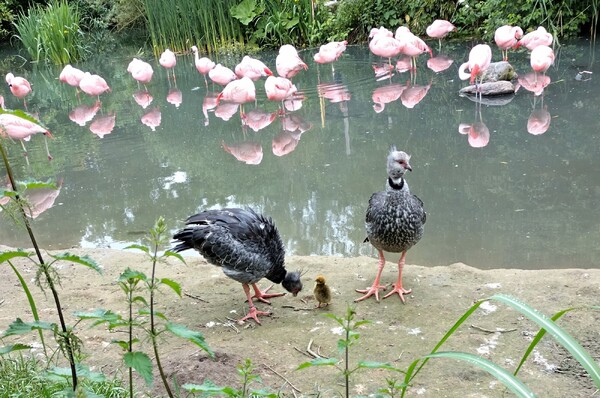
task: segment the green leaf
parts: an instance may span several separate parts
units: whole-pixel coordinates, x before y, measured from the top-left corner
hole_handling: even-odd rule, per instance
[[[339,361],[338,359],[334,358],[317,358],[307,362],[305,362],[299,365],[296,369],[297,370],[298,370],[314,366],[331,366],[331,365],[335,366]]]
[[[503,368],[488,360],[473,354],[461,352],[438,352],[423,356],[426,358],[449,358],[468,362],[477,366],[481,369],[489,373],[502,383],[515,394],[519,397],[526,398],[530,398],[535,397],[535,394],[524,384],[517,378]]]
[[[23,181],[18,181],[17,184],[20,190],[25,191],[23,190],[46,188],[56,190],[58,189],[56,183],[52,182],[49,180],[45,182],[34,180],[27,180]]]
[[[143,296],[136,296],[131,300],[134,302],[138,302],[143,304],[144,305],[148,306],[148,304],[146,300]]]
[[[165,278],[164,278],[160,280],[161,285],[162,284],[164,284],[170,287],[177,295],[181,297],[181,288],[180,284],[173,280]]]
[[[33,347],[23,344],[17,343],[17,344],[0,347],[0,355],[2,355],[13,352],[19,350],[24,350],[32,348]]]
[[[182,385],[182,388],[192,393],[197,393],[201,392],[204,393],[208,393],[208,396],[223,394],[223,393],[231,397],[237,397],[241,393],[235,390],[230,387],[221,387],[216,385],[209,380],[205,380],[202,385],[193,384],[189,383]]]
[[[0,264],[4,262],[8,261],[14,258],[23,257],[29,257],[33,255],[35,253],[30,252],[26,252],[22,250],[15,250],[17,251],[12,251],[0,252]]]
[[[166,329],[172,333],[177,336],[185,339],[193,343],[205,351],[209,354],[211,358],[214,358],[214,353],[205,341],[204,336],[199,332],[193,331],[187,328],[186,326],[170,322],[166,324]]]
[[[357,365],[358,368],[379,369],[384,369],[404,373],[404,372],[399,369],[388,363],[377,362],[371,361],[360,361]]]
[[[119,282],[127,282],[131,279],[136,280],[146,281],[147,279],[146,275],[142,272],[134,270],[127,268],[126,270],[121,273],[118,279]]]
[[[48,254],[53,258],[58,261],[64,261],[71,262],[83,265],[94,270],[100,274],[102,274],[102,270],[98,264],[94,260],[87,256],[80,256],[65,252],[66,253],[55,254],[57,255]]]
[[[130,367],[137,371],[140,375],[146,382],[147,386],[151,386],[153,381],[152,366],[152,362],[147,354],[140,352],[129,352],[125,354],[123,358],[126,366]]]
[[[124,248],[125,250],[130,249],[136,249],[144,251],[147,254],[149,254],[149,248],[145,246],[137,244],[133,244]]]
[[[34,330],[52,330],[56,327],[56,323],[41,322],[37,321],[33,322],[24,322],[18,317],[14,322],[10,324],[8,329],[3,333],[2,337],[17,335],[21,335],[30,332]]]
[[[238,4],[230,7],[230,15],[240,21],[243,25],[247,26],[257,15],[255,11],[256,9],[256,0],[243,0]]]
[[[361,320],[363,321],[358,321],[354,324],[354,328],[356,328],[362,326],[366,324],[371,324],[372,322],[368,320]]]
[[[495,294],[488,299],[501,302],[508,305],[521,313],[547,331],[551,335],[566,349],[570,352],[573,356],[586,370],[590,375],[596,386],[600,386],[600,367],[585,349],[567,332],[547,317],[528,305],[510,296],[502,294]]]
[[[92,312],[75,312],[74,315],[82,320],[89,320],[91,319],[96,321],[89,327],[94,327],[105,322],[109,323],[109,328],[111,329],[115,327],[124,325],[127,323],[123,320],[122,316],[110,310],[98,309]]]
[[[186,263],[183,256],[181,254],[168,250],[164,252],[163,256],[166,257],[174,257],[178,259],[185,264],[187,264]]]

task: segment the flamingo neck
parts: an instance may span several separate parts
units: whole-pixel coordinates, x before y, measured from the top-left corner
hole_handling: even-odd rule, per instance
[[[460,65],[458,72],[460,80],[466,80],[470,78],[470,74],[466,73],[465,70],[466,70],[468,66],[468,62],[466,62]]]
[[[470,78],[470,82],[472,85],[477,76],[480,72],[481,71],[480,66],[476,64],[471,70]]]

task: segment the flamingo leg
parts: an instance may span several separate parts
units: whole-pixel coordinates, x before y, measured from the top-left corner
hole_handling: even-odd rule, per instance
[[[258,311],[256,307],[254,306],[251,295],[249,285],[244,283],[242,284],[243,288],[248,300],[249,306],[249,310],[248,314],[239,320],[239,323],[245,321],[251,318],[255,320],[257,324],[261,324],[258,318],[259,315],[263,315],[268,316],[272,314],[270,312]],[[260,292],[254,283],[253,286],[254,290]]]
[[[404,289],[402,286],[402,273],[405,262],[405,259],[407,251],[403,251],[398,263],[398,278],[396,282],[393,286],[393,289],[389,293],[384,296],[384,299],[392,295],[397,293],[404,304],[405,302],[404,294],[410,294],[412,291],[412,289]]]
[[[379,293],[378,295],[379,289],[387,290],[385,285],[380,285],[380,280],[381,274],[385,265],[385,260],[384,256],[383,251],[379,250],[379,258],[378,269],[376,277],[371,287],[367,289],[356,289],[356,292],[361,293],[365,295],[353,301],[358,302],[370,297],[370,296],[375,295],[376,300],[379,301]]]

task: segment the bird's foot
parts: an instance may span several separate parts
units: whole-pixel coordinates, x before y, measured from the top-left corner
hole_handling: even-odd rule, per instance
[[[321,308],[321,305],[324,304],[323,307],[326,307],[330,304],[328,303],[317,303],[319,304],[314,307],[317,308]]]
[[[257,307],[252,307],[247,315],[240,319],[238,322],[241,323],[251,318],[254,319],[256,323],[260,325],[261,323],[258,318],[258,316],[262,315],[266,316],[270,316],[272,312],[259,311],[255,308]]]
[[[356,289],[356,292],[365,294],[364,295],[364,296],[354,300],[354,302],[358,302],[366,299],[372,296],[373,295],[375,295],[376,300],[379,301],[379,294],[378,294],[380,289],[384,290],[388,289],[386,285],[374,285],[367,289]]]
[[[286,293],[281,293],[265,294],[274,286],[272,285],[262,291],[255,289],[255,294],[252,296],[253,300],[255,297],[257,300],[267,304],[272,304],[266,299],[270,298],[284,296],[285,294]]]
[[[405,294],[410,294],[412,291],[412,289],[405,290],[402,286],[398,286],[394,283],[394,288],[387,294],[382,298],[387,298],[392,295],[397,293],[399,296],[402,302],[405,303],[404,293]]]

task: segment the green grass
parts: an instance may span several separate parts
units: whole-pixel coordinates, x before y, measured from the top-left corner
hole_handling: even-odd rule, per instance
[[[219,48],[242,44],[243,40],[242,25],[230,15],[229,8],[237,2],[233,0],[206,0],[200,3],[194,0],[179,0],[173,8],[174,2],[162,0],[143,0],[154,54],[158,55],[167,48],[177,52],[189,51],[193,44],[210,53],[214,52]]]
[[[36,62],[45,61],[60,65],[75,62],[81,59],[85,51],[82,43],[83,37],[80,27],[80,19],[78,11],[65,0],[54,0],[45,7],[36,5],[29,9],[27,13],[20,13],[15,24],[18,35],[16,36],[22,43],[32,60]]]

